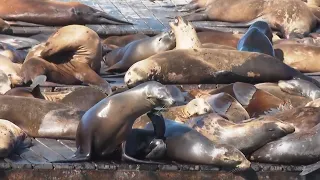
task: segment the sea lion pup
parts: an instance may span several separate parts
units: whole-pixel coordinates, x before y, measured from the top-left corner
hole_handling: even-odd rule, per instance
[[[27,52],[23,50],[18,50],[16,49],[12,46],[8,44],[1,42],[0,43],[0,54],[7,57],[9,59],[14,63],[18,63],[22,64],[24,61],[27,54]]]
[[[110,36],[102,41],[102,44],[109,45],[113,45],[118,47],[122,47],[125,46],[133,41],[139,40],[142,39],[150,37],[146,35],[141,33],[136,33],[138,34],[132,34],[120,36]]]
[[[310,98],[310,99],[314,100],[320,97],[320,88],[318,87],[314,84],[308,81],[307,81],[300,79],[294,79],[290,80],[286,80],[288,81],[282,80],[280,80],[278,84],[281,89],[281,90],[294,95],[298,95]]]
[[[124,79],[126,84],[130,87],[136,86],[138,84],[150,80],[156,80],[165,84],[206,84],[210,83],[219,84],[226,84],[239,81],[252,83],[256,82],[272,82],[284,79],[284,80],[291,79],[295,77],[299,77],[320,84],[313,79],[302,74],[298,71],[286,65],[274,57],[259,53],[251,52],[238,52],[240,51],[201,48],[201,44],[198,39],[195,33],[189,33],[189,36],[185,36],[184,40],[185,44],[179,44],[179,35],[176,35],[177,42],[176,49],[160,53],[138,62],[132,65],[127,72]],[[187,23],[180,17],[176,18],[174,23],[170,21],[170,26],[177,26],[178,29],[181,22]],[[272,67],[274,73],[270,74],[269,68]],[[194,71],[194,67],[197,67],[198,71]]]
[[[188,125],[202,134],[212,141],[217,144],[226,144],[231,145],[238,149],[246,155],[251,153],[269,142],[276,140],[286,135],[294,132],[294,127],[287,123],[281,122],[272,118],[267,118],[251,119],[247,121],[240,124],[236,124],[227,120],[223,118],[217,114],[212,113],[205,115],[196,117],[191,119],[187,122],[187,126]]]
[[[2,55],[0,55],[0,60],[1,64],[0,69],[1,70],[7,75],[10,80],[13,87],[24,84],[23,83],[23,80],[21,76],[20,77],[21,64],[14,63],[9,59],[6,57]]]
[[[29,58],[29,54],[21,68],[21,74],[25,82],[32,80],[39,75],[46,75],[49,81],[62,84],[79,84],[82,82],[91,85],[99,86],[105,89],[106,93],[111,94],[111,88],[109,84],[96,73],[100,71],[102,55],[102,49],[99,36],[92,29],[79,25],[71,25],[60,28],[57,32],[52,35],[44,45],[40,45],[32,51],[33,57]],[[72,39],[68,38],[72,37]]]
[[[318,60],[320,57],[320,47],[316,46],[309,45],[303,44],[299,44],[295,43],[297,44],[278,44],[274,45],[274,48],[276,52],[277,57],[281,60],[286,64],[302,72],[308,73],[315,72],[319,72],[320,70],[320,64],[318,67]]]
[[[310,102],[311,99],[297,95],[293,95],[283,91],[281,89],[278,85],[278,83],[260,83],[255,85],[256,88],[262,90],[271,94],[277,97],[285,102],[285,104],[291,105],[293,107],[303,106],[307,104],[306,103]],[[287,107],[289,107],[288,105]]]
[[[83,116],[78,127],[76,140],[77,150],[74,156],[69,159],[60,161],[58,162],[87,161],[96,156],[101,157],[107,156],[115,150],[125,139],[130,132],[133,124],[136,119],[143,114],[158,106],[170,106],[174,104],[174,100],[164,85],[154,81],[150,81],[121,93],[110,96],[102,100],[86,112]]]
[[[236,24],[229,24],[224,26],[232,27],[247,26],[258,20],[266,20],[272,29],[280,30],[283,35],[286,39],[293,37],[298,37],[303,36],[309,33],[312,29],[316,27],[318,20],[309,9],[305,3],[300,0],[274,0],[270,1],[258,0],[241,0],[237,1],[231,0],[210,0],[206,5],[205,3],[205,8],[199,10],[194,13],[189,14],[184,16],[188,21],[199,21],[210,20],[231,22]],[[247,7],[249,3],[250,7]]]
[[[31,139],[27,137],[27,134],[16,125],[9,121],[8,120],[0,119],[0,136],[1,140],[0,147],[0,158],[5,158],[7,157],[14,151],[21,148],[26,148],[31,146],[32,144]]]
[[[2,5],[0,9],[0,18],[10,21],[21,21],[31,23],[39,24],[49,26],[63,26],[73,24],[131,24],[131,23],[121,20],[115,18],[109,15],[102,11],[93,8],[81,3],[77,2],[64,2],[45,0],[37,1],[39,0],[10,0],[12,1],[1,0]]]
[[[186,125],[168,120],[166,120],[165,138],[166,148],[167,148],[166,155],[168,159],[180,162],[184,162],[198,164],[206,164],[219,166],[225,168],[235,168],[239,170],[245,170],[249,168],[251,164],[239,150],[232,146],[225,144],[218,144],[214,143],[204,136]],[[148,130],[153,130],[153,126],[149,123],[145,129]],[[214,153],[214,156],[211,154]]]
[[[79,111],[64,104],[60,103],[52,102],[40,99],[32,98],[28,97],[10,96],[0,96],[0,118],[8,120],[18,126],[31,137],[63,139],[75,139],[77,127],[81,118],[84,113],[83,111]]]
[[[175,38],[171,31],[167,32],[163,32],[153,37],[150,37],[134,41],[121,48],[116,49],[107,54],[104,60],[105,64],[110,67],[105,71],[110,72],[124,72],[134,63],[147,58],[153,55],[169,50],[173,49],[176,43]]]
[[[62,99],[59,102],[78,109],[82,111],[86,111],[88,110],[100,101],[108,96],[108,95],[103,92],[99,89],[94,87],[84,87],[82,88],[78,88],[72,92],[71,92],[68,94]]]
[[[288,164],[293,165],[306,165],[320,161],[319,138],[320,123],[314,127],[306,131],[297,132],[286,136],[276,141],[271,142],[265,145],[256,151],[250,156],[250,160],[252,161],[264,163]]]
[[[261,21],[257,21],[249,27],[248,31],[245,33],[239,41],[237,47],[238,50],[241,51],[257,52],[267,54],[271,56],[275,56],[275,53],[272,44],[272,32],[269,26],[266,22]],[[270,36],[268,38],[267,34],[268,35]]]

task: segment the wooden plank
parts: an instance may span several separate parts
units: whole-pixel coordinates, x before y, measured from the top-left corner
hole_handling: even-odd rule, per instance
[[[80,163],[73,163],[73,164],[76,170],[77,169],[94,169],[98,166],[96,164],[92,162],[93,163],[87,162],[82,162]],[[71,150],[71,151],[76,152],[76,150],[77,150],[75,141],[67,140],[57,140],[57,141]]]
[[[52,164],[47,161],[48,160],[44,158],[35,153],[33,150],[29,148],[19,152],[19,154],[22,159],[26,160],[31,163],[32,163],[32,167],[35,169],[53,169],[53,168]]]
[[[70,149],[63,145],[61,143],[54,139],[40,138],[36,138],[37,141],[42,144],[49,148],[53,151],[57,153],[66,159],[71,157],[72,155],[73,157],[74,152]]]
[[[22,158],[18,155],[14,153],[11,154],[11,155],[4,159],[6,162],[10,164],[12,168],[19,169],[30,169],[32,168],[32,164],[28,161]]]

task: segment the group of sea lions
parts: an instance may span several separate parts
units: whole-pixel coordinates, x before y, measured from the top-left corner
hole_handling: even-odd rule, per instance
[[[111,36],[102,40],[96,32],[81,24],[95,23],[120,24],[127,23],[80,3],[30,0],[17,1],[2,1],[8,8],[0,8],[0,16],[3,20],[3,29],[10,28],[10,25],[38,26],[43,25],[60,25],[64,26],[46,38],[38,36],[28,38],[0,35],[0,95],[0,146],[0,157],[7,157],[16,149],[32,146],[31,137],[76,140],[77,151],[70,159],[54,161],[54,163],[86,161],[110,157],[120,151],[122,160],[131,162],[160,164],[172,161],[178,162],[212,165],[236,171],[249,169],[252,162],[298,165],[306,165],[302,176],[320,168],[320,152],[317,139],[320,132],[320,82],[302,73],[307,72],[318,72],[320,68],[317,61],[319,46],[317,32],[310,33],[316,26],[319,20],[314,14],[319,4],[314,1],[303,2],[299,0],[237,0],[196,0],[178,10],[182,11],[197,10],[184,16],[179,16],[169,23],[171,29],[151,37],[141,33],[121,36]],[[207,29],[197,32],[191,21],[208,19],[232,22],[229,26],[250,26],[244,34],[235,34]],[[88,85],[61,92],[45,92],[40,89],[42,85]],[[101,77],[101,73],[111,78],[124,76],[124,88],[116,87]],[[181,86],[190,84],[220,84],[222,87],[211,89],[187,89]],[[273,30],[278,30],[283,34],[277,35]],[[46,8],[34,8],[40,6]]]

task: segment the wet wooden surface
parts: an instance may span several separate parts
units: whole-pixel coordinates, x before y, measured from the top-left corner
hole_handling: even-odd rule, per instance
[[[168,22],[172,20],[167,17],[174,17],[178,15],[182,15],[186,13],[180,13],[175,9],[182,5],[186,4],[191,0],[170,0],[156,1],[152,2],[148,0],[72,0],[73,1],[78,1],[82,3],[103,11],[119,19],[127,21],[132,23],[135,25],[85,25],[87,26],[95,31],[102,36],[112,35],[116,35],[133,34],[138,32],[151,35],[167,30],[169,26]],[[51,33],[57,30],[60,27],[12,27],[14,35],[32,35],[40,33]],[[219,24],[224,24],[221,22],[205,21],[192,23],[197,27],[203,28],[208,28],[230,32],[245,32],[246,28],[233,28],[215,27]],[[67,2],[71,0],[59,0]]]

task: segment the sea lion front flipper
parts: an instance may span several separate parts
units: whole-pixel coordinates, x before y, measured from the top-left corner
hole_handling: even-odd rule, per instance
[[[319,169],[320,167],[320,161],[316,162],[316,163],[305,166],[304,165],[302,172],[298,175],[304,176],[313,172]]]
[[[60,160],[50,161],[52,163],[60,163],[81,162],[89,161],[90,159],[90,154],[92,153],[80,153],[80,149],[78,148],[74,155],[67,159]],[[91,145],[90,143],[90,147],[91,149]]]
[[[256,91],[256,89],[254,85],[246,83],[238,82],[237,82],[233,84],[233,91],[235,95],[235,97],[238,101],[241,104],[245,106],[249,105],[250,102],[252,98]]]
[[[147,113],[147,115],[151,121],[153,125],[154,129],[154,133],[155,133],[157,139],[164,139],[165,131],[166,128],[165,125],[164,119],[161,113],[160,112],[153,109],[152,111],[151,109],[151,111]]]

